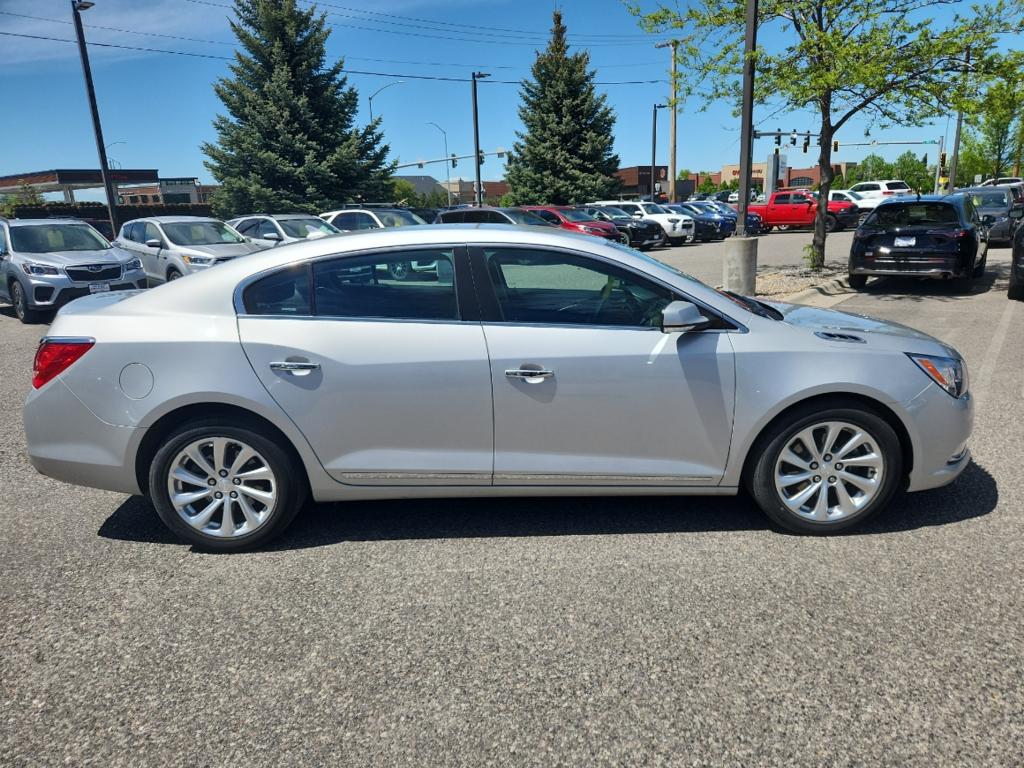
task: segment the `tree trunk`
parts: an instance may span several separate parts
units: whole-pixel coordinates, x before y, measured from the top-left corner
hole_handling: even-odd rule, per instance
[[[823,269],[825,258],[826,228],[829,195],[834,175],[831,162],[832,144],[834,132],[831,121],[830,99],[826,96],[821,105],[822,122],[819,135],[820,145],[818,163],[820,179],[818,203],[810,256],[810,267],[814,270]]]

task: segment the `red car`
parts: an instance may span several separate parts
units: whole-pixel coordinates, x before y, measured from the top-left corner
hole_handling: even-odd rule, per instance
[[[566,206],[522,206],[523,209],[528,210],[552,224],[569,231],[578,232],[600,237],[611,240],[622,242],[624,237],[612,223],[598,220],[587,213],[578,209]]]

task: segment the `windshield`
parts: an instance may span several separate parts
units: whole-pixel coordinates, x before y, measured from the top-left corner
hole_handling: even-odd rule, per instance
[[[427,223],[418,216],[407,211],[392,210],[390,211],[378,211],[377,215],[385,227],[396,227],[422,225]]]
[[[612,218],[632,218],[629,214],[619,208],[607,206],[609,207],[602,207],[600,210]]]
[[[1002,209],[1008,207],[1009,203],[1006,192],[1002,191],[987,191],[983,192],[974,192],[969,194],[969,198],[976,207],[981,208],[998,208]]]
[[[666,214],[670,212],[659,205],[651,203],[641,203],[642,207],[646,213],[651,214]]]
[[[44,253],[48,252],[106,250],[111,247],[100,235],[86,224],[55,224],[12,226],[10,230],[12,250],[25,253]]]
[[[560,209],[561,215],[567,220],[571,222],[581,222],[594,221],[595,218],[583,211],[572,209]]]
[[[923,201],[903,204],[886,204],[875,209],[865,222],[864,226],[888,229],[917,226],[959,226],[960,220],[956,207],[947,203]]]
[[[847,191],[839,193],[855,200],[860,200],[865,198],[859,193],[852,191]]]
[[[161,224],[165,234],[172,243],[183,246],[225,244],[235,244],[244,242],[243,238],[221,221],[198,221],[196,222],[178,222]]]
[[[289,236],[297,238],[306,238],[315,234],[330,235],[340,233],[340,230],[323,220],[313,217],[306,219],[286,219],[278,220],[278,223]]]
[[[517,209],[507,209],[503,212],[517,224],[526,225],[551,227],[556,226],[548,222],[536,215],[528,211]]]

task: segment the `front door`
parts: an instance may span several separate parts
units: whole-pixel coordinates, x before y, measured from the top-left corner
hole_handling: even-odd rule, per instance
[[[493,437],[491,386],[486,345],[468,275],[465,248],[437,247],[340,257],[284,268],[244,290],[245,312],[238,315],[241,341],[255,372],[270,394],[304,434],[328,473],[339,482],[356,485],[490,485],[492,475]],[[394,264],[437,261],[437,271],[412,273],[401,280],[393,278]]]
[[[573,252],[535,248],[485,246],[473,251],[473,264],[481,297],[494,393],[495,485],[595,485],[692,486],[715,485],[721,480],[727,460],[734,408],[734,360],[729,335],[719,330],[688,334],[663,334],[660,330],[661,309],[679,296],[665,286],[606,261]]]

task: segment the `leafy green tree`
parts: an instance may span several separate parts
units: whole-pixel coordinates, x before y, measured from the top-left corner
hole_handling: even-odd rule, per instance
[[[359,97],[342,74],[343,60],[327,63],[325,45],[330,33],[316,8],[300,9],[295,0],[234,0],[235,19],[229,23],[240,44],[230,68],[231,76],[219,79],[213,87],[228,113],[215,118],[216,142],[201,145],[209,159],[205,164],[220,185],[211,200],[215,211],[222,216],[258,211],[301,211],[314,213],[350,199],[379,199],[387,194],[392,165],[387,162],[388,146],[382,143],[379,119],[362,128],[355,125]]]
[[[899,156],[892,164],[892,173],[891,178],[903,180],[913,189],[924,194],[932,192],[934,187],[934,174],[923,160],[912,152],[908,150]]]
[[[846,176],[845,183],[850,186],[857,183],[870,180],[894,178],[892,165],[879,155],[873,153],[868,155],[858,164],[849,168]]]
[[[615,116],[604,95],[597,95],[594,84],[595,71],[589,69],[589,55],[585,50],[569,55],[565,28],[560,11],[555,11],[550,41],[545,51],[538,53],[532,68],[532,79],[523,80],[521,92],[522,102],[518,113],[526,131],[517,134],[513,152],[516,161],[507,166],[506,178],[509,185],[509,199],[514,204],[566,204],[610,197],[618,190],[621,181],[614,175],[620,160],[613,150]]]
[[[418,194],[414,185],[406,179],[398,178],[391,180],[391,198],[394,202],[409,205],[416,205],[420,203],[421,196]]]
[[[760,0],[760,40],[770,39],[770,47],[759,46],[753,55],[757,73],[755,100],[794,111],[814,110],[820,147],[818,158],[822,194],[827,196],[834,178],[831,157],[833,137],[854,117],[863,116],[882,125],[922,126],[953,108],[971,105],[982,85],[1006,68],[1005,58],[998,53],[998,34],[1013,31],[1024,13],[1020,0],[983,0],[943,23],[927,16],[933,10],[950,6],[947,0],[778,0]],[[659,0],[657,9],[646,14],[637,0],[624,1],[650,32],[669,32],[680,41],[676,48],[681,71],[687,75],[678,82],[683,97],[696,94],[708,101],[725,98],[736,103],[743,61],[746,0],[693,0],[685,5]],[[827,210],[820,206],[809,258],[814,269],[823,267]],[[976,52],[968,66],[966,51]]]
[[[701,181],[698,189],[699,193],[710,194],[714,193],[719,190],[710,173],[701,173]]]
[[[958,160],[956,185],[961,186],[973,183],[974,175],[979,174],[985,178],[1009,175],[1020,168],[1021,156],[1024,151],[1024,70],[1016,70],[1005,79],[995,83],[987,90],[976,112],[967,118],[968,129],[964,135]]]
[[[15,214],[15,208],[23,206],[40,206],[46,204],[42,195],[25,181],[21,181],[16,192],[0,197],[0,215],[7,217],[13,217]]]
[[[677,181],[688,181],[692,174],[690,170],[683,168],[685,169],[680,169],[677,175]]]

